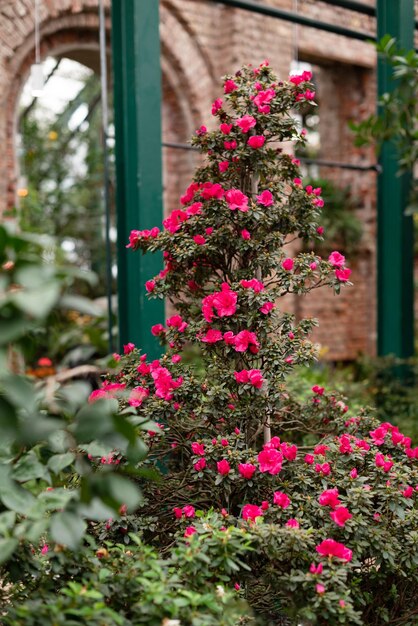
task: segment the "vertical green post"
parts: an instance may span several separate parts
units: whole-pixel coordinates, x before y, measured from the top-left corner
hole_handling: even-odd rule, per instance
[[[155,338],[150,333],[151,325],[164,321],[164,303],[160,300],[147,300],[144,283],[158,273],[162,266],[161,255],[144,255],[125,249],[131,229],[146,229],[161,224],[162,216],[161,103],[161,83],[159,21],[159,1],[120,0],[112,2],[112,38],[115,118],[116,195],[118,243],[118,297],[119,343],[133,342],[152,358],[160,354]]]
[[[396,147],[393,142],[385,142],[382,148],[380,160],[381,172],[378,177],[378,248],[377,252],[378,274],[378,354],[382,356],[392,354],[400,358],[408,358],[414,354],[413,276],[413,218],[405,215],[411,180],[408,174],[399,176],[398,156]],[[414,24],[414,0],[377,0],[378,39],[388,34],[396,38],[398,47],[408,50],[413,48]],[[392,68],[381,58],[378,63],[378,92],[379,96],[392,90],[395,84],[392,75]]]

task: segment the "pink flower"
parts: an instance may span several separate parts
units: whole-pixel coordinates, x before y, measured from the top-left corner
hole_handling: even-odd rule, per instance
[[[242,511],[242,517],[244,520],[248,520],[255,521],[256,518],[262,516],[262,512],[261,508],[256,505],[247,504],[243,506]]]
[[[182,509],[178,507],[175,507],[173,510],[174,515],[176,519],[180,519],[182,517],[183,513]]]
[[[320,455],[324,456],[326,455],[326,451],[329,450],[329,446],[328,446],[324,444],[317,444],[314,449],[314,455]]]
[[[351,269],[347,268],[345,269],[336,269],[335,271],[335,275],[337,279],[341,282],[346,282],[349,280],[351,273]]]
[[[316,566],[315,567],[315,563],[311,563],[309,571],[313,574],[317,574],[319,575],[322,573],[323,569],[323,565],[324,564],[320,563]]]
[[[199,183],[192,182],[186,190],[185,195],[181,196],[180,200],[183,205],[185,205],[192,201],[196,192],[200,187]]]
[[[44,544],[41,550],[41,554],[43,555],[47,554],[49,550],[49,546],[46,544]]]
[[[296,85],[298,85],[302,83],[302,82],[306,82],[310,81],[312,77],[312,73],[309,71],[304,71],[302,74],[298,75],[294,75],[289,77],[289,82],[291,82]]]
[[[222,123],[219,128],[222,134],[229,135],[232,129],[233,125],[231,124]]]
[[[249,130],[255,126],[257,122],[255,118],[253,116],[249,115],[245,115],[241,118],[237,119],[236,124],[241,130],[243,133],[247,133]]]
[[[318,226],[316,230],[317,234],[321,236],[324,232],[324,227],[322,226]]]
[[[221,98],[218,98],[213,102],[211,111],[212,113],[212,115],[217,115],[216,114],[222,107],[223,102]]]
[[[357,478],[358,474],[358,472],[356,468],[353,468],[350,472],[350,478],[355,479]]]
[[[183,507],[183,513],[186,518],[191,518],[195,517],[195,510],[193,506],[191,505],[187,505]]]
[[[197,245],[203,245],[206,243],[206,239],[201,235],[196,235],[192,237],[194,241]]]
[[[232,189],[227,191],[225,195],[226,200],[229,206],[230,210],[234,210],[238,209],[239,211],[244,212],[248,211],[248,202],[249,198],[238,189]]]
[[[196,442],[193,442],[191,445],[192,450],[193,454],[201,456],[204,456],[205,454],[204,444]]]
[[[273,448],[267,448],[258,453],[259,470],[263,473],[268,473],[272,475],[276,475],[281,471],[283,458],[282,454],[278,451]]]
[[[223,447],[227,447],[229,444],[228,440],[224,438],[221,439],[221,444]]]
[[[259,344],[255,333],[247,330],[243,330],[236,335],[234,339],[234,345],[235,351],[240,352],[244,352],[249,349],[254,354],[258,352],[259,348]]]
[[[326,539],[316,546],[316,551],[323,556],[330,557],[335,557],[348,562],[352,560],[352,551],[346,547],[342,544],[332,539]]]
[[[187,526],[184,533],[184,537],[188,538],[189,537],[190,537],[197,532],[196,528],[192,526]]]
[[[304,458],[305,463],[312,465],[314,463],[315,459],[315,457],[311,454],[306,454]]]
[[[245,288],[252,289],[253,289],[255,293],[258,293],[264,290],[265,288],[263,283],[255,278],[248,280],[244,279],[240,281],[240,285]]]
[[[253,476],[256,470],[256,466],[253,466],[255,465],[248,463],[244,463],[246,464],[239,464],[238,467],[239,474],[244,478],[248,480],[250,480]]]
[[[373,519],[376,521],[380,521],[381,515],[380,513],[376,512],[373,515]]]
[[[382,453],[377,453],[375,457],[375,463],[376,467],[381,467],[385,473],[389,472],[391,469],[393,465],[393,461],[392,461],[389,456],[387,460]]]
[[[274,204],[274,199],[272,193],[268,190],[264,190],[262,193],[256,196],[258,203],[263,205],[266,207],[268,207]]]
[[[343,506],[342,506],[335,508],[333,512],[332,510],[330,513],[331,520],[332,519],[338,526],[343,527],[348,520],[352,518],[352,514],[350,514],[347,508]]]
[[[218,163],[218,167],[220,172],[223,173],[228,169],[229,165],[229,161],[223,161]]]
[[[215,199],[221,199],[224,195],[224,190],[220,184],[218,183],[207,182],[202,185],[201,191],[201,195],[204,200]]]
[[[316,585],[316,592],[319,594],[323,594],[325,591],[325,586],[319,583],[317,584]]]
[[[143,400],[149,396],[149,390],[142,387],[138,386],[133,388],[129,396],[128,400],[128,404],[133,407],[138,407],[142,405]]]
[[[234,583],[234,589],[237,591],[239,591],[241,588],[239,584],[240,583]]]
[[[289,332],[288,334],[288,338],[291,340],[292,340],[296,337],[295,336],[293,332]]]
[[[225,150],[233,150],[237,148],[237,142],[234,140],[230,141],[226,141],[224,142],[224,146]]]
[[[169,217],[163,220],[163,227],[167,230],[172,234],[176,233],[180,229],[183,222],[188,221],[189,217],[185,211],[178,209],[180,210],[173,210]]]
[[[188,217],[192,217],[194,215],[200,215],[202,211],[201,210],[203,206],[203,202],[192,202],[194,203],[189,206],[188,206],[186,210],[186,214]]]
[[[233,332],[232,331],[228,331],[224,333],[223,338],[226,344],[229,345],[234,345],[235,340],[235,336]]]
[[[264,511],[268,510],[270,505],[269,505],[268,501],[262,501],[261,505],[261,509]]]
[[[196,135],[200,136],[206,134],[207,132],[207,127],[203,125],[202,125],[195,131],[196,133]]]
[[[240,235],[241,233],[241,237],[245,240],[249,240],[251,239],[251,235],[249,231],[245,229],[242,229]]]
[[[344,265],[346,260],[344,256],[338,252],[337,251],[333,251],[329,256],[328,260],[330,264],[334,267],[338,268],[342,268]]]
[[[264,382],[262,376],[261,371],[257,369],[253,369],[249,370],[243,370],[234,372],[235,379],[237,383],[251,384],[259,390],[262,386]]]
[[[154,290],[156,286],[156,282],[153,280],[148,280],[150,281],[146,281],[145,285],[146,291],[150,293]]]
[[[127,354],[130,354],[135,348],[135,344],[133,343],[129,343],[123,346],[125,356]]]
[[[260,148],[264,145],[265,141],[265,137],[261,135],[256,135],[252,136],[248,139],[247,144],[248,145],[254,149],[256,149]]]
[[[224,84],[224,93],[227,94],[228,94],[234,91],[239,88],[238,87],[237,84],[231,79],[227,79]]]
[[[150,366],[146,363],[145,362],[141,362],[139,366],[137,368],[138,373],[139,373],[144,376],[148,375],[149,374],[151,370]]]
[[[157,324],[151,327],[151,332],[154,336],[158,336],[164,333],[165,333],[165,329],[163,325],[161,324]]]
[[[340,442],[339,451],[342,454],[351,454],[353,451],[353,449],[350,442],[350,436],[346,434],[343,434],[339,439]]]
[[[285,525],[287,527],[295,528],[299,528],[300,526],[299,522],[296,519],[292,518],[288,520]]]
[[[284,441],[281,445],[281,450],[285,458],[289,461],[293,461],[296,459],[297,453],[297,446],[294,444],[290,444]]]
[[[201,338],[201,341],[206,343],[211,344],[221,341],[223,338],[222,332],[218,330],[214,329],[211,329],[207,331],[206,335]]]
[[[323,464],[316,464],[315,466],[315,470],[317,473],[321,473],[325,476],[329,475],[331,472],[331,467],[329,463],[325,463]]]
[[[338,498],[339,493],[337,488],[334,488],[323,491],[318,500],[321,506],[329,506],[333,509],[341,504]]]
[[[172,377],[168,369],[163,367],[156,367],[152,372],[152,378],[153,376],[156,392],[156,396],[165,400],[171,400],[173,396],[173,391],[182,385],[183,381],[183,377],[180,377],[175,380]]]
[[[217,469],[219,474],[224,476],[228,475],[231,469],[229,462],[226,460],[222,460],[217,462]]]
[[[172,356],[171,360],[173,364],[179,363],[182,359],[181,355],[176,354]]]
[[[275,303],[273,302],[267,302],[259,308],[259,311],[264,314],[267,314],[271,312],[275,307]]]
[[[264,91],[260,89],[252,102],[256,105],[260,113],[269,113],[270,109],[269,104],[276,94],[274,88],[270,88]]]
[[[310,90],[306,90],[305,92],[297,94],[296,97],[296,101],[308,100],[309,101],[314,99],[315,97],[315,92]]]
[[[231,289],[227,283],[222,283],[221,290],[220,292],[216,292],[205,297],[202,301],[202,312],[205,318],[209,323],[212,322],[214,315],[214,309],[216,309],[219,317],[224,317],[233,315],[236,311],[237,293],[231,290]]]
[[[175,315],[167,319],[166,324],[167,322],[167,327],[172,328],[176,328],[180,333],[184,332],[188,325],[182,318],[180,315]]]
[[[293,269],[294,263],[293,259],[291,258],[286,258],[281,264],[283,269],[287,271],[289,271]]]
[[[318,395],[322,396],[325,390],[324,387],[320,387],[319,385],[314,385],[311,390],[312,390],[312,392]]]
[[[371,438],[373,439],[373,443],[378,446],[383,444],[385,442],[385,438],[387,431],[388,433],[388,428],[384,425],[383,424],[377,428],[369,433]]]
[[[274,503],[283,509],[285,509],[289,506],[291,502],[289,496],[287,495],[283,492],[277,491],[278,492],[274,492]]]
[[[412,486],[408,486],[402,491],[402,495],[406,498],[412,498],[414,493],[414,490]]]
[[[200,458],[194,465],[194,469],[198,472],[202,471],[206,466],[206,459],[204,458]]]

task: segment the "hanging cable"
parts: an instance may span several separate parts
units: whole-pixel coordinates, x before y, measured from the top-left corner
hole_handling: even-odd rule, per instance
[[[108,337],[109,352],[113,353],[114,349],[113,338],[113,328],[112,319],[113,315],[112,298],[112,256],[110,232],[111,225],[110,204],[110,175],[108,145],[108,134],[109,116],[108,101],[107,68],[106,33],[105,14],[103,0],[99,0],[99,23],[100,45],[100,66],[101,88],[102,116],[102,138],[103,154],[104,176],[104,189],[103,189],[105,213],[105,241],[107,292]]]

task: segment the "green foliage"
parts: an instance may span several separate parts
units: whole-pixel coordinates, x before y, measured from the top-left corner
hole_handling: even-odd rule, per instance
[[[383,141],[393,140],[398,147],[400,172],[414,171],[418,155],[418,133],[417,128],[418,108],[416,94],[416,88],[418,76],[418,54],[415,50],[405,51],[399,50],[396,44],[396,40],[387,35],[376,45],[379,56],[392,66],[393,72],[394,89],[381,97],[379,104],[379,113],[371,115],[360,123],[352,123],[351,128],[356,134],[356,144],[360,146],[376,142],[379,148]],[[417,197],[418,192],[416,177],[412,185],[409,211],[416,211],[418,206]]]
[[[76,261],[78,266],[92,269],[100,278],[94,283],[77,283],[77,291],[89,297],[104,296],[103,285],[106,285],[106,256],[103,231],[104,211],[102,198],[103,180],[103,157],[100,94],[100,79],[95,73],[86,79],[80,93],[59,113],[55,114],[53,119],[39,111],[37,102],[21,112],[19,120],[22,146],[21,169],[27,180],[27,194],[20,198],[17,214],[22,230],[37,233],[48,233],[56,239],[62,256],[66,254],[65,249],[61,247],[63,242],[70,244],[71,258]],[[88,111],[76,128],[69,124],[74,113],[80,112],[83,105]]]
[[[324,229],[326,239],[322,242],[316,244],[316,250],[324,254],[329,254],[332,250],[336,249],[352,257],[358,250],[361,240],[363,232],[363,224],[355,212],[359,204],[352,196],[349,187],[341,188],[331,181],[326,179],[319,178],[308,180],[309,184],[316,188],[322,188],[321,194],[324,200],[325,204],[322,210],[321,225]]]
[[[35,559],[36,577],[22,580],[23,585],[14,588],[12,597],[13,607],[9,608],[3,622],[4,626],[16,626],[24,621],[27,626],[57,626],[82,623],[91,626],[113,625],[132,626],[142,624],[149,626],[184,626],[234,626],[246,607],[236,592],[228,588],[228,583],[240,568],[240,556],[248,549],[249,533],[230,528],[227,536],[219,528],[222,521],[212,515],[198,526],[203,533],[189,542],[181,541],[170,556],[162,560],[156,552],[134,535],[129,548],[119,544],[96,549],[93,545],[75,554],[59,551]],[[226,547],[228,556],[224,554]]]
[[[129,416],[119,415],[117,401],[104,399],[93,405],[85,404],[91,387],[82,381],[61,386],[35,383],[33,379],[13,372],[9,366],[20,361],[19,348],[25,347],[28,332],[34,332],[43,325],[53,311],[65,302],[65,290],[75,273],[45,260],[45,249],[43,240],[32,235],[18,234],[1,225],[0,230],[0,261],[2,265],[0,311],[0,426],[2,434],[0,445],[0,470],[1,562],[8,561],[17,549],[22,550],[29,544],[37,544],[49,531],[55,542],[77,549],[83,539],[86,528],[85,519],[105,519],[119,510],[121,504],[133,509],[140,500],[140,490],[125,474],[136,470],[136,465],[146,455],[146,447],[138,435],[143,425],[130,423]],[[124,456],[125,461],[121,466],[107,465],[95,470],[87,456],[91,447],[100,455],[109,454],[116,447]],[[20,571],[31,563],[22,559]],[[77,306],[77,302],[73,299],[70,306]]]

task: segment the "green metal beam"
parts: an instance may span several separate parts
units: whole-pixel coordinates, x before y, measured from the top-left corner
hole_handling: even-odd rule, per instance
[[[378,178],[378,353],[382,356],[392,354],[404,359],[414,355],[413,276],[413,218],[404,214],[407,205],[411,179],[408,174],[398,176],[399,167],[397,149],[393,142],[385,142],[381,152],[380,162],[382,170]],[[396,38],[399,47],[406,50],[412,49],[414,44],[414,0],[377,0],[378,39],[388,34]],[[378,63],[378,90],[379,96],[392,90],[395,85],[392,74],[392,68],[381,58]]]
[[[146,229],[162,223],[161,99],[161,83],[159,21],[159,3],[155,1],[124,0],[112,3],[112,37],[116,150],[118,257],[118,309],[120,346],[130,341],[142,348],[151,358],[159,356],[160,352],[150,332],[150,325],[163,322],[164,316],[163,301],[146,299],[144,282],[156,275],[162,266],[161,256],[136,254],[125,248],[131,229]]]

